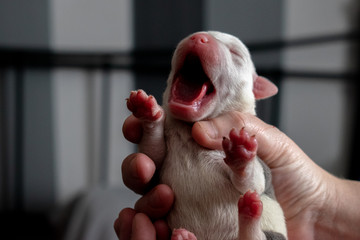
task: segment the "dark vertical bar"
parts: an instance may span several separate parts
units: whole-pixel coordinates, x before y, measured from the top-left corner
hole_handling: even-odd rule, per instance
[[[179,41],[186,36],[196,31],[203,30],[203,0],[184,0],[168,1],[156,0],[152,1],[134,0],[134,34],[135,50],[149,50],[174,49]],[[167,77],[170,69],[166,70],[164,68],[164,72],[152,73],[135,72],[136,88],[141,88],[154,96],[161,104],[162,92],[164,91]],[[135,56],[135,64],[142,61]],[[167,62],[170,64],[171,60],[171,54],[169,54]]]
[[[359,127],[360,119],[360,88],[359,79],[355,79],[353,83],[353,90],[352,94],[355,96],[353,96],[354,114],[353,125],[350,130],[352,134],[351,139],[351,150],[349,162],[348,177],[353,180],[360,180],[360,137],[359,139],[360,133],[360,125]]]
[[[0,114],[1,120],[0,127],[1,134],[0,145],[1,177],[1,197],[2,209],[6,211],[15,210],[15,197],[16,193],[15,184],[15,160],[14,156],[15,152],[15,142],[14,144],[15,136],[15,97],[16,93],[15,88],[16,83],[15,80],[10,72],[13,73],[10,69],[5,68],[2,73],[0,77],[1,105]]]
[[[24,70],[22,66],[19,66],[15,68],[15,119],[15,147],[14,151],[15,167],[15,184],[15,208],[20,211],[24,211],[24,201],[23,203],[24,195],[24,187],[23,182],[24,178],[23,174],[24,170],[23,154],[24,141],[23,143],[24,135],[24,125],[23,121],[24,117],[24,101],[23,103],[24,95]]]
[[[193,32],[203,30],[203,0],[185,0],[167,1],[157,0],[149,1],[135,0],[134,4],[135,46],[138,49],[143,49],[174,48],[179,41],[180,40],[187,35]]]
[[[6,89],[5,91],[6,86],[5,82],[3,69],[0,69],[0,210],[5,209],[6,205],[6,199],[8,199],[8,191],[6,182],[8,182],[8,171],[6,171],[7,167],[8,151],[9,148],[7,142],[8,144],[6,131],[7,127],[6,114],[7,116],[6,105],[7,100],[6,93]]]
[[[280,123],[281,112],[280,111],[281,106],[280,105],[281,101],[282,83],[284,79],[284,76],[282,71],[280,71],[275,77],[274,83],[278,88],[278,94],[272,97],[271,102],[270,112],[270,116],[269,123],[277,127],[279,127]]]
[[[282,69],[282,60],[284,52],[284,48],[277,48],[277,51],[270,54],[266,56],[266,52],[265,51],[264,63],[270,66],[275,63],[275,69],[279,69],[274,71],[274,77],[275,78],[271,79],[278,88],[278,93],[270,99],[271,104],[270,109],[269,123],[277,127],[280,127],[281,112],[282,88],[282,84],[284,81],[285,75],[284,77],[284,72]],[[270,10],[278,14],[271,14],[271,21],[272,25],[271,30],[275,36],[271,36],[275,39],[283,39],[284,15],[285,8],[283,0],[279,0],[272,2],[270,6],[274,9]],[[269,11],[269,9],[266,10]]]
[[[355,55],[354,60],[357,64],[354,65],[357,66],[356,73],[353,80],[354,89],[354,112],[353,129],[349,132],[353,132],[351,150],[349,168],[348,173],[348,177],[353,180],[360,180],[360,124],[359,126],[360,120],[360,66],[359,68],[360,62],[360,23],[359,25],[360,19],[360,5],[358,4],[357,13],[357,20],[358,18],[356,29],[357,27],[357,36],[355,40],[356,45],[354,47],[356,51],[353,51]]]

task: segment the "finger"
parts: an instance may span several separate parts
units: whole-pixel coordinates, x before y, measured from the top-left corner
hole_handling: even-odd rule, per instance
[[[124,184],[135,192],[141,194],[145,193],[150,184],[150,182],[155,172],[156,168],[155,164],[150,158],[145,155],[141,153],[134,153],[125,158],[122,164],[122,175]]]
[[[244,121],[241,115],[236,114],[236,112],[232,112],[220,116],[216,118],[204,121],[196,122],[193,126],[192,131],[192,135],[196,142],[205,147],[211,149],[222,150],[222,141],[224,136],[228,136],[231,129],[236,128],[240,129],[245,125]]]
[[[137,213],[134,217],[133,223],[132,226],[132,233],[131,240],[155,240],[156,238],[156,233],[155,228],[151,221],[145,214],[141,213]]]
[[[164,220],[159,220],[154,222],[152,227],[148,224],[147,220],[141,216],[136,219],[135,220],[136,211],[133,209],[129,208],[125,208],[120,212],[118,218],[115,220],[114,225],[114,229],[116,233],[118,238],[122,240],[128,240],[130,239],[132,235],[133,223],[134,222],[139,225],[144,224],[143,227],[149,228],[150,229],[154,227],[154,228],[156,232],[156,239],[161,240],[168,240],[171,232],[167,224]],[[134,234],[139,234],[140,237],[140,235],[137,230],[135,230]],[[151,230],[146,230],[149,231],[153,231]],[[140,222],[139,220],[140,217]]]
[[[158,219],[162,218],[167,215],[171,208],[173,204],[174,200],[174,194],[172,190],[168,186],[164,184],[160,184],[155,187],[148,193],[138,200],[135,205],[135,211],[144,213],[152,219]]]
[[[118,218],[115,220],[114,225],[114,229],[116,233],[118,238],[122,240],[129,240],[131,236],[132,223],[135,215],[136,214],[135,210],[128,208],[124,208],[119,214]]]
[[[168,240],[170,238],[171,232],[168,225],[167,224],[164,220],[159,220],[155,222],[154,221],[154,225],[156,230],[157,239],[160,240]]]
[[[124,137],[129,141],[136,144],[140,142],[142,135],[143,132],[142,125],[141,121],[133,115],[130,115],[124,122],[122,130],[123,132]]]
[[[231,112],[214,119],[195,123],[192,130],[192,135],[196,142],[197,142],[201,145],[210,149],[216,149],[221,150],[223,137],[228,135],[232,128],[240,129],[245,127],[249,135],[255,135],[259,145],[257,155],[268,164],[270,168],[274,168],[280,165],[284,165],[285,159],[290,159],[290,156],[284,156],[296,153],[302,155],[301,157],[305,157],[305,155],[299,147],[289,138],[277,128],[264,122],[255,116],[250,114],[246,114],[238,112]],[[301,158],[292,156],[291,159],[296,159]]]

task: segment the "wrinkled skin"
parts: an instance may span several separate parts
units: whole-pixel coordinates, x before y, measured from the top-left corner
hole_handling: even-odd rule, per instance
[[[335,198],[332,190],[337,183],[338,179],[332,176],[319,167],[290,139],[276,128],[263,122],[253,115],[233,112],[207,122],[199,122],[194,124],[192,131],[192,136],[200,145],[212,149],[221,149],[222,137],[234,127],[239,128],[245,127],[250,134],[255,134],[259,143],[258,154],[261,158],[265,159],[272,171],[274,188],[279,202],[283,208],[287,223],[289,239],[316,239],[315,223],[323,220],[319,213],[329,204],[327,200]],[[151,185],[150,180],[155,171],[155,167],[151,159],[139,153],[128,156],[123,163],[124,182],[130,188],[139,193],[146,193],[146,189]],[[164,185],[160,185],[140,199],[135,206],[136,211],[145,213],[152,219],[162,219],[170,209],[174,197],[170,188]],[[142,135],[141,124],[131,115],[124,123],[123,131],[126,138],[130,141],[137,143]],[[139,223],[140,219],[134,219],[130,212],[134,213],[134,210],[126,209],[126,217],[123,216],[115,223],[116,230],[121,218],[125,222],[130,222]],[[166,235],[170,233],[164,222],[160,220],[155,225],[159,235]],[[157,208],[151,207],[149,203],[155,197],[160,202]],[[147,222],[145,229],[155,229],[151,222]],[[120,235],[130,231],[129,227],[117,233]],[[141,214],[142,223],[146,217]]]

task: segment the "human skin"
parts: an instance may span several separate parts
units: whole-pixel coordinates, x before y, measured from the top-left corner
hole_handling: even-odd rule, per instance
[[[211,149],[222,149],[222,140],[232,128],[240,129],[245,127],[249,134],[256,136],[258,143],[258,155],[271,168],[276,197],[283,209],[286,219],[289,239],[293,240],[302,239],[360,239],[360,210],[359,206],[360,192],[360,183],[338,178],[330,174],[314,163],[294,142],[278,129],[262,121],[255,116],[236,112],[232,112],[214,119],[195,123],[192,129],[192,135],[196,142],[204,147]],[[162,219],[170,209],[174,200],[174,196],[170,188],[165,185],[154,186],[153,176],[156,172],[155,166],[151,159],[143,154],[138,153],[128,156],[123,163],[123,181],[129,188],[138,193],[145,194],[135,205],[134,209],[127,208],[122,210],[114,224],[115,230],[120,239],[168,239],[170,232],[166,224]],[[142,134],[142,124],[131,115],[125,122],[123,128],[124,135],[130,142],[138,143]]]

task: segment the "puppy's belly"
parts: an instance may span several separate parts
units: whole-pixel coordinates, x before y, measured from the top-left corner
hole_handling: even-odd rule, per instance
[[[175,194],[175,202],[172,210],[169,214],[167,219],[170,229],[179,228],[184,228],[194,233],[198,239],[237,239],[238,231],[238,212],[237,203],[241,194],[233,185],[229,176],[229,169],[223,160],[224,157],[223,152],[202,150],[191,148],[187,149],[178,149],[169,152],[164,162],[161,173],[161,182],[170,186],[173,190]],[[282,210],[277,201],[262,193],[261,199],[264,207],[261,219],[261,229],[281,233],[286,237],[286,227]]]
[[[168,223],[171,229],[178,228],[185,228],[195,234],[198,239],[236,239],[238,228],[237,204],[240,194],[233,186],[227,172],[222,153],[214,152],[212,154],[206,153],[201,153],[197,156],[189,151],[179,151],[187,154],[181,154],[177,151],[173,154],[169,153],[167,158],[164,163],[161,176],[161,181],[171,187],[175,194],[175,202],[172,210],[168,216]]]

